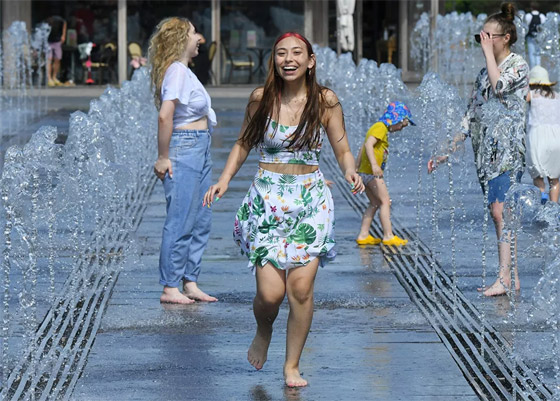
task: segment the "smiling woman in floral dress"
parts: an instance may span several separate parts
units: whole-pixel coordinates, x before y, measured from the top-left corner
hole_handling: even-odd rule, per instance
[[[257,291],[253,304],[258,329],[248,352],[248,360],[257,369],[261,369],[266,360],[274,322],[286,293],[290,308],[287,326],[286,357],[283,369],[286,386],[297,387],[308,385],[299,373],[299,361],[311,324],[313,313],[313,289],[318,266],[334,256],[334,221],[332,196],[318,167],[323,138],[326,134],[346,180],[354,193],[364,191],[363,183],[356,171],[353,157],[348,144],[341,106],[334,92],[317,84],[315,72],[316,59],[309,41],[297,33],[289,32],[279,37],[273,46],[266,83],[251,94],[240,136],[230,154],[226,165],[217,183],[211,186],[205,196],[205,204],[210,204],[224,195],[231,180],[245,161],[251,149],[255,147],[260,154],[259,168],[254,180],[236,216],[234,228],[234,238],[249,259],[249,265],[255,274]]]

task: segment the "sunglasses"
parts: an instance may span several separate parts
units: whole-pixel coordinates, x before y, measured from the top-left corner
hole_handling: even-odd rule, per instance
[[[481,38],[480,34],[475,34],[474,36],[475,40],[477,43],[481,43]],[[492,39],[496,37],[502,37],[506,35],[507,34],[492,34]],[[485,33],[489,36],[490,36],[490,33]]]

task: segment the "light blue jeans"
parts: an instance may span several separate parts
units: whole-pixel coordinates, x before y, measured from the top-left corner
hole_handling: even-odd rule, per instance
[[[196,282],[199,275],[202,256],[208,241],[211,225],[211,209],[202,206],[203,197],[210,185],[212,163],[210,153],[211,136],[208,130],[174,130],[170,141],[169,156],[173,171],[173,179],[167,173],[163,181],[167,207],[167,215],[163,230],[159,264],[160,272],[160,285],[172,287],[179,287],[183,279]]]
[[[532,68],[536,66],[541,64],[540,48],[537,44],[535,39],[531,37],[528,36],[526,39],[527,47],[529,62],[529,67]]]

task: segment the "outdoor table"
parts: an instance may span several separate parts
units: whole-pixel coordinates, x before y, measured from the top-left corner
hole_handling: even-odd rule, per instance
[[[270,48],[266,47],[248,47],[248,49],[254,52],[257,56],[257,60],[255,64],[255,68],[252,73],[257,77],[261,75],[264,77],[266,76],[266,68],[264,64],[266,55],[270,52]]]

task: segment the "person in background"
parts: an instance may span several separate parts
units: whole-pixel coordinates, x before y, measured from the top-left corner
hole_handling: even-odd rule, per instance
[[[517,31],[514,23],[515,9],[512,3],[503,3],[500,12],[492,15],[487,18],[480,34],[475,35],[475,40],[480,43],[486,64],[477,76],[467,109],[461,125],[462,132],[454,138],[449,151],[455,151],[457,143],[471,137],[478,177],[483,193],[487,194],[489,207],[495,228],[498,245],[499,272],[496,280],[490,287],[478,289],[486,296],[505,295],[511,286],[511,257],[510,242],[515,240],[503,232],[504,225],[503,215],[505,196],[512,183],[520,181],[524,169],[525,155],[525,134],[526,98],[529,91],[528,73],[529,68],[525,60],[519,55],[512,52],[510,46],[517,41]],[[507,117],[508,124],[485,120],[483,106],[491,101],[500,102]],[[429,174],[441,163],[447,160],[449,156],[440,156],[427,162]],[[520,287],[517,268],[514,268],[515,289],[519,291]]]
[[[389,104],[383,116],[367,131],[365,139],[356,161],[358,172],[361,176],[366,187],[366,193],[370,203],[363,215],[361,227],[356,242],[360,245],[375,245],[381,242],[385,245],[400,246],[407,244],[408,240],[400,238],[393,234],[390,216],[390,200],[388,190],[384,178],[384,171],[387,161],[389,144],[388,139],[388,133],[398,132],[409,124],[415,125],[411,119],[411,114],[408,108],[404,103],[397,101]],[[373,219],[379,208],[379,217],[383,231],[383,239],[372,237],[369,232]]]
[[[51,31],[48,38],[49,50],[47,65],[47,76],[48,80],[47,83],[48,87],[60,86],[63,85],[58,79],[58,75],[60,71],[62,56],[62,45],[66,40],[66,35],[67,25],[66,20],[57,15],[47,18],[46,22],[50,25]]]
[[[541,64],[541,58],[538,45],[536,42],[536,38],[540,25],[544,23],[546,19],[545,15],[541,13],[537,10],[537,5],[534,0],[531,4],[531,12],[525,14],[524,22],[528,25],[528,31],[526,37],[527,49],[530,68]]]
[[[150,40],[149,57],[151,68],[151,79],[156,107],[159,111],[158,126],[158,158],[154,166],[154,172],[163,183],[167,205],[167,215],[163,230],[159,264],[160,274],[160,283],[163,287],[160,303],[190,304],[196,301],[215,302],[216,298],[204,293],[197,285],[202,257],[208,241],[211,224],[211,209],[202,206],[203,197],[210,184],[212,163],[210,153],[212,127],[216,125],[216,115],[211,106],[211,100],[206,90],[188,66],[190,61],[197,56],[200,37],[193,24],[184,18],[172,17],[160,22]]]
[[[549,200],[557,203],[559,199],[560,155],[560,94],[552,89],[556,83],[550,82],[547,70],[540,66],[536,66],[530,70],[529,79],[530,91],[527,97],[530,107],[528,125],[527,145],[528,149],[527,156],[528,170],[533,180],[534,185],[541,190],[541,203],[545,204]],[[544,176],[548,178],[549,185],[549,195],[545,190]]]

